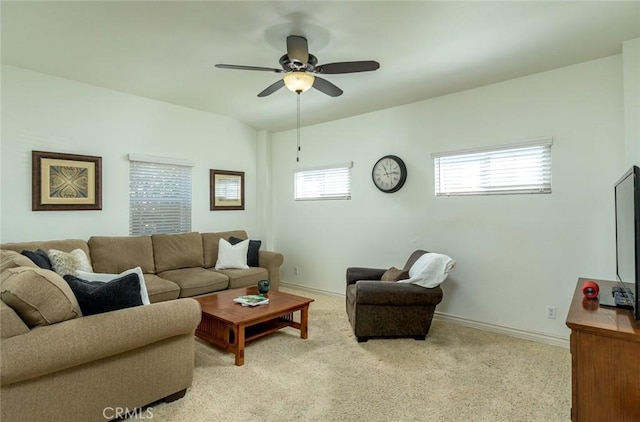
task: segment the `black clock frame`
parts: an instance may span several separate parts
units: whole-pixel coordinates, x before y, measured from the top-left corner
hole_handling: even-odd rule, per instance
[[[403,160],[399,157],[395,155],[386,155],[378,159],[372,168],[372,180],[375,186],[381,191],[385,193],[393,193],[399,191],[404,185],[406,181],[407,177],[407,169],[405,164]],[[397,185],[390,189],[384,189],[377,184],[375,178],[375,174],[374,174],[376,166],[384,159],[391,159],[397,162],[400,169],[400,179]]]

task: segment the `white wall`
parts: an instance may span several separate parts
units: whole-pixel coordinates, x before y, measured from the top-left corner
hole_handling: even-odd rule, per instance
[[[628,158],[624,137],[621,55],[391,109],[302,129],[301,163],[296,163],[295,132],[259,133],[231,119],[7,66],[2,66],[2,108],[0,242],[41,239],[86,238],[92,235],[126,235],[128,231],[128,152],[193,159],[193,231],[211,231],[242,228],[284,254],[283,281],[343,294],[345,269],[352,265],[386,267],[403,265],[411,250],[422,248],[452,255],[459,263],[443,286],[445,298],[437,311],[463,318],[551,335],[567,336],[564,320],[577,277],[614,278],[613,185]],[[431,153],[493,144],[553,135],[553,194],[434,198]],[[33,149],[103,156],[103,211],[31,212],[30,154]],[[354,161],[352,201],[294,202],[292,175],[295,168]],[[246,171],[246,211],[209,212],[209,168]],[[384,195],[371,184],[371,166],[382,154],[399,154],[407,164],[410,176],[402,191]],[[557,320],[545,319],[544,306],[557,305]]]
[[[624,93],[625,143],[626,155],[625,170],[634,165],[640,166],[640,37],[623,42],[623,61]]]
[[[257,229],[256,180],[257,147],[255,130],[232,119],[29,71],[11,66],[2,66],[1,213],[1,242],[71,238],[87,238],[93,235],[127,235],[129,214],[128,194],[129,166],[126,154],[135,153],[194,160],[196,164],[192,171],[193,188],[192,230],[197,231],[214,231],[245,228],[250,235]],[[31,150],[102,156],[103,211],[31,211]],[[209,172],[212,168],[245,172],[246,198],[246,211],[209,211]]]
[[[622,56],[615,56],[353,118],[302,128],[301,163],[295,162],[295,130],[273,134],[273,215],[274,247],[286,256],[281,276],[286,282],[344,294],[346,268],[350,266],[372,266],[380,268],[402,266],[410,253],[419,248],[448,254],[459,262],[443,286],[445,294],[439,312],[475,321],[566,338],[565,319],[578,276],[613,279],[615,270],[613,188],[624,159],[622,76]],[[552,135],[553,194],[546,195],[523,195],[435,198],[431,153],[498,144]],[[353,160],[352,201],[293,202],[293,169]],[[371,167],[384,154],[398,154],[408,166],[408,179],[404,188],[395,194],[382,194],[371,184]],[[557,306],[557,320],[545,318],[545,305]],[[294,276],[293,267],[299,267],[299,274]]]

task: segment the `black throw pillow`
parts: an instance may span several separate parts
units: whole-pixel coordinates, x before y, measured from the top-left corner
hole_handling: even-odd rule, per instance
[[[31,260],[40,268],[48,270],[52,270],[52,265],[48,256],[46,252],[40,248],[35,251],[24,250],[20,253],[27,257]]]
[[[119,278],[106,282],[89,281],[81,279],[72,275],[65,275],[64,278],[75,295],[83,315],[84,316],[92,315],[142,305],[142,300],[140,294],[140,284],[138,274],[132,273]]]
[[[261,240],[250,240],[247,255],[247,265],[251,267],[259,267],[259,250],[261,246]],[[229,243],[234,245],[244,240],[233,236],[229,237]]]

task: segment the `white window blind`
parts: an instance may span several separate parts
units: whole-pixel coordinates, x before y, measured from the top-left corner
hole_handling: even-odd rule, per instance
[[[147,235],[159,233],[182,233],[191,231],[191,193],[192,189],[191,172],[192,163],[188,161],[136,155],[129,155],[130,164],[130,235]]]
[[[241,200],[241,178],[218,178],[215,189],[215,195],[220,201],[225,202],[236,202]]]
[[[353,162],[344,164],[321,167],[296,171],[294,174],[294,194],[295,200],[316,200],[339,199],[351,199],[351,170]]]
[[[511,145],[491,148],[433,154],[435,187],[436,196],[457,195],[536,193],[551,193],[551,154],[552,138],[546,138]]]

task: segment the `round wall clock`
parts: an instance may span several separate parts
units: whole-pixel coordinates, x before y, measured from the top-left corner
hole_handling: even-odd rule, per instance
[[[392,193],[400,190],[406,181],[407,175],[407,171],[406,166],[402,159],[394,155],[386,155],[378,160],[373,167],[372,172],[372,178],[376,187],[383,192],[388,193]]]

